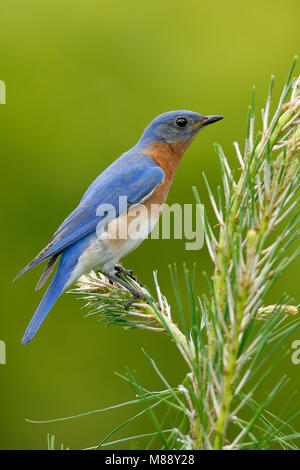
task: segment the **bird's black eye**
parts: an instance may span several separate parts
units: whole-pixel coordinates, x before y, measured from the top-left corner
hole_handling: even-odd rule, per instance
[[[188,121],[187,120],[187,119],[183,117],[178,117],[180,118],[177,118],[175,122],[178,127],[182,128],[186,126]]]

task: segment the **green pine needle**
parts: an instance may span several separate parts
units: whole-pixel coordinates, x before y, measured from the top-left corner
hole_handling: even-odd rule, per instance
[[[187,372],[181,383],[172,387],[151,357],[144,353],[149,365],[160,378],[164,387],[163,391],[147,391],[131,371],[121,377],[131,384],[137,399],[114,407],[139,403],[143,410],[115,428],[93,448],[149,438],[146,448],[178,449],[265,449],[270,448],[297,449],[300,435],[291,425],[298,412],[289,406],[277,417],[268,409],[289,380],[284,375],[271,388],[261,403],[256,400],[257,393],[271,377],[285,355],[284,346],[288,338],[300,325],[298,309],[287,297],[276,300],[274,305],[264,305],[265,299],[278,278],[300,252],[296,245],[300,223],[297,194],[300,170],[298,155],[300,147],[300,80],[292,79],[297,58],[293,62],[276,109],[271,116],[271,100],[275,77],[271,78],[266,104],[262,114],[262,127],[255,132],[255,89],[253,88],[246,129],[245,149],[241,151],[238,144],[233,143],[241,170],[233,172],[221,146],[216,143],[215,148],[218,158],[222,183],[214,194],[205,175],[204,180],[215,218],[211,224],[206,213],[204,218],[205,240],[212,263],[212,273],[204,275],[209,288],[209,295],[198,293],[196,267],[183,267],[185,286],[181,286],[176,265],[169,266],[170,276],[180,321],[180,326],[176,325],[171,315],[172,308],[162,293],[155,273],[156,295],[124,275],[124,279],[145,295],[147,301],[137,300],[129,311],[124,310],[124,302],[131,296],[125,288],[110,283],[103,273],[91,273],[81,278],[72,293],[84,300],[89,316],[93,316],[109,325],[146,329],[153,333],[163,333],[168,335],[186,362]],[[152,428],[139,436],[130,436],[111,441],[111,437],[143,414],[148,414]],[[196,203],[200,204],[198,190],[192,187]],[[49,448],[54,448],[54,437],[49,439]],[[189,310],[185,308],[184,298],[188,298]],[[81,414],[100,412],[104,409]]]

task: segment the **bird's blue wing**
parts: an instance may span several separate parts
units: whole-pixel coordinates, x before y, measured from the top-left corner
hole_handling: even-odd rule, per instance
[[[55,233],[48,245],[18,274],[16,278],[48,258],[60,253],[66,248],[82,238],[86,236],[107,223],[111,220],[127,210],[129,206],[144,200],[148,195],[152,193],[156,186],[161,183],[164,177],[164,173],[162,169],[156,165],[152,159],[145,156],[138,155],[138,157],[129,158],[124,154],[100,175],[91,185],[83,197],[78,207],[68,216]],[[97,210],[100,204],[109,204],[115,211],[107,214],[97,215]],[[126,196],[129,205],[123,206],[118,204],[121,196]]]

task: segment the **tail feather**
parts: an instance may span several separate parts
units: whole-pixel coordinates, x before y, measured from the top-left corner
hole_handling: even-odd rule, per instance
[[[65,286],[69,279],[74,265],[65,266],[66,264],[63,256],[56,272],[49,287],[44,296],[38,307],[27,328],[23,337],[22,342],[23,344],[27,344],[35,335],[46,316],[60,295],[64,290]]]
[[[38,282],[35,290],[37,291],[45,284],[52,272],[54,268],[58,258],[60,254],[59,253],[51,257],[44,270]]]
[[[19,272],[13,280],[15,282],[18,278],[31,269],[41,263],[45,260],[51,256],[52,255],[48,255],[48,252],[52,245],[53,245],[54,241],[51,240],[49,244],[27,265]]]
[[[49,287],[28,326],[23,337],[22,342],[23,344],[27,344],[34,336],[48,313],[58,298],[70,284],[75,280],[72,276],[77,265],[80,257],[83,252],[90,244],[92,239],[95,235],[93,234],[88,237],[86,237],[78,241],[69,247],[63,252],[56,272],[51,282]],[[55,264],[56,259],[54,255],[49,262],[38,284],[38,287],[43,281],[45,276],[49,275]],[[76,275],[81,275],[77,270]]]

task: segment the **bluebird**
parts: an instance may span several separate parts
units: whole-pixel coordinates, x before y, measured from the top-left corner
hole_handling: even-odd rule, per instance
[[[60,295],[64,292],[82,275],[96,269],[101,270],[110,280],[123,285],[132,293],[132,300],[143,295],[118,276],[118,261],[132,251],[147,237],[160,215],[160,210],[153,215],[147,211],[144,222],[144,229],[139,237],[114,237],[110,235],[123,220],[131,220],[134,216],[133,208],[143,204],[149,209],[154,205],[161,207],[164,203],[178,165],[185,151],[202,128],[223,118],[217,115],[207,116],[190,111],[183,110],[163,113],[155,118],[146,128],[137,144],[128,151],[123,154],[99,175],[86,191],[77,207],[62,223],[47,245],[16,277],[17,278],[32,268],[48,259],[48,262],[38,282],[36,290],[40,289],[46,282],[59,259],[59,265],[47,290],[25,332],[22,343],[27,344],[35,335],[46,316]],[[98,208],[103,205],[114,208],[114,211],[99,211]],[[120,199],[126,202],[120,205]]]

